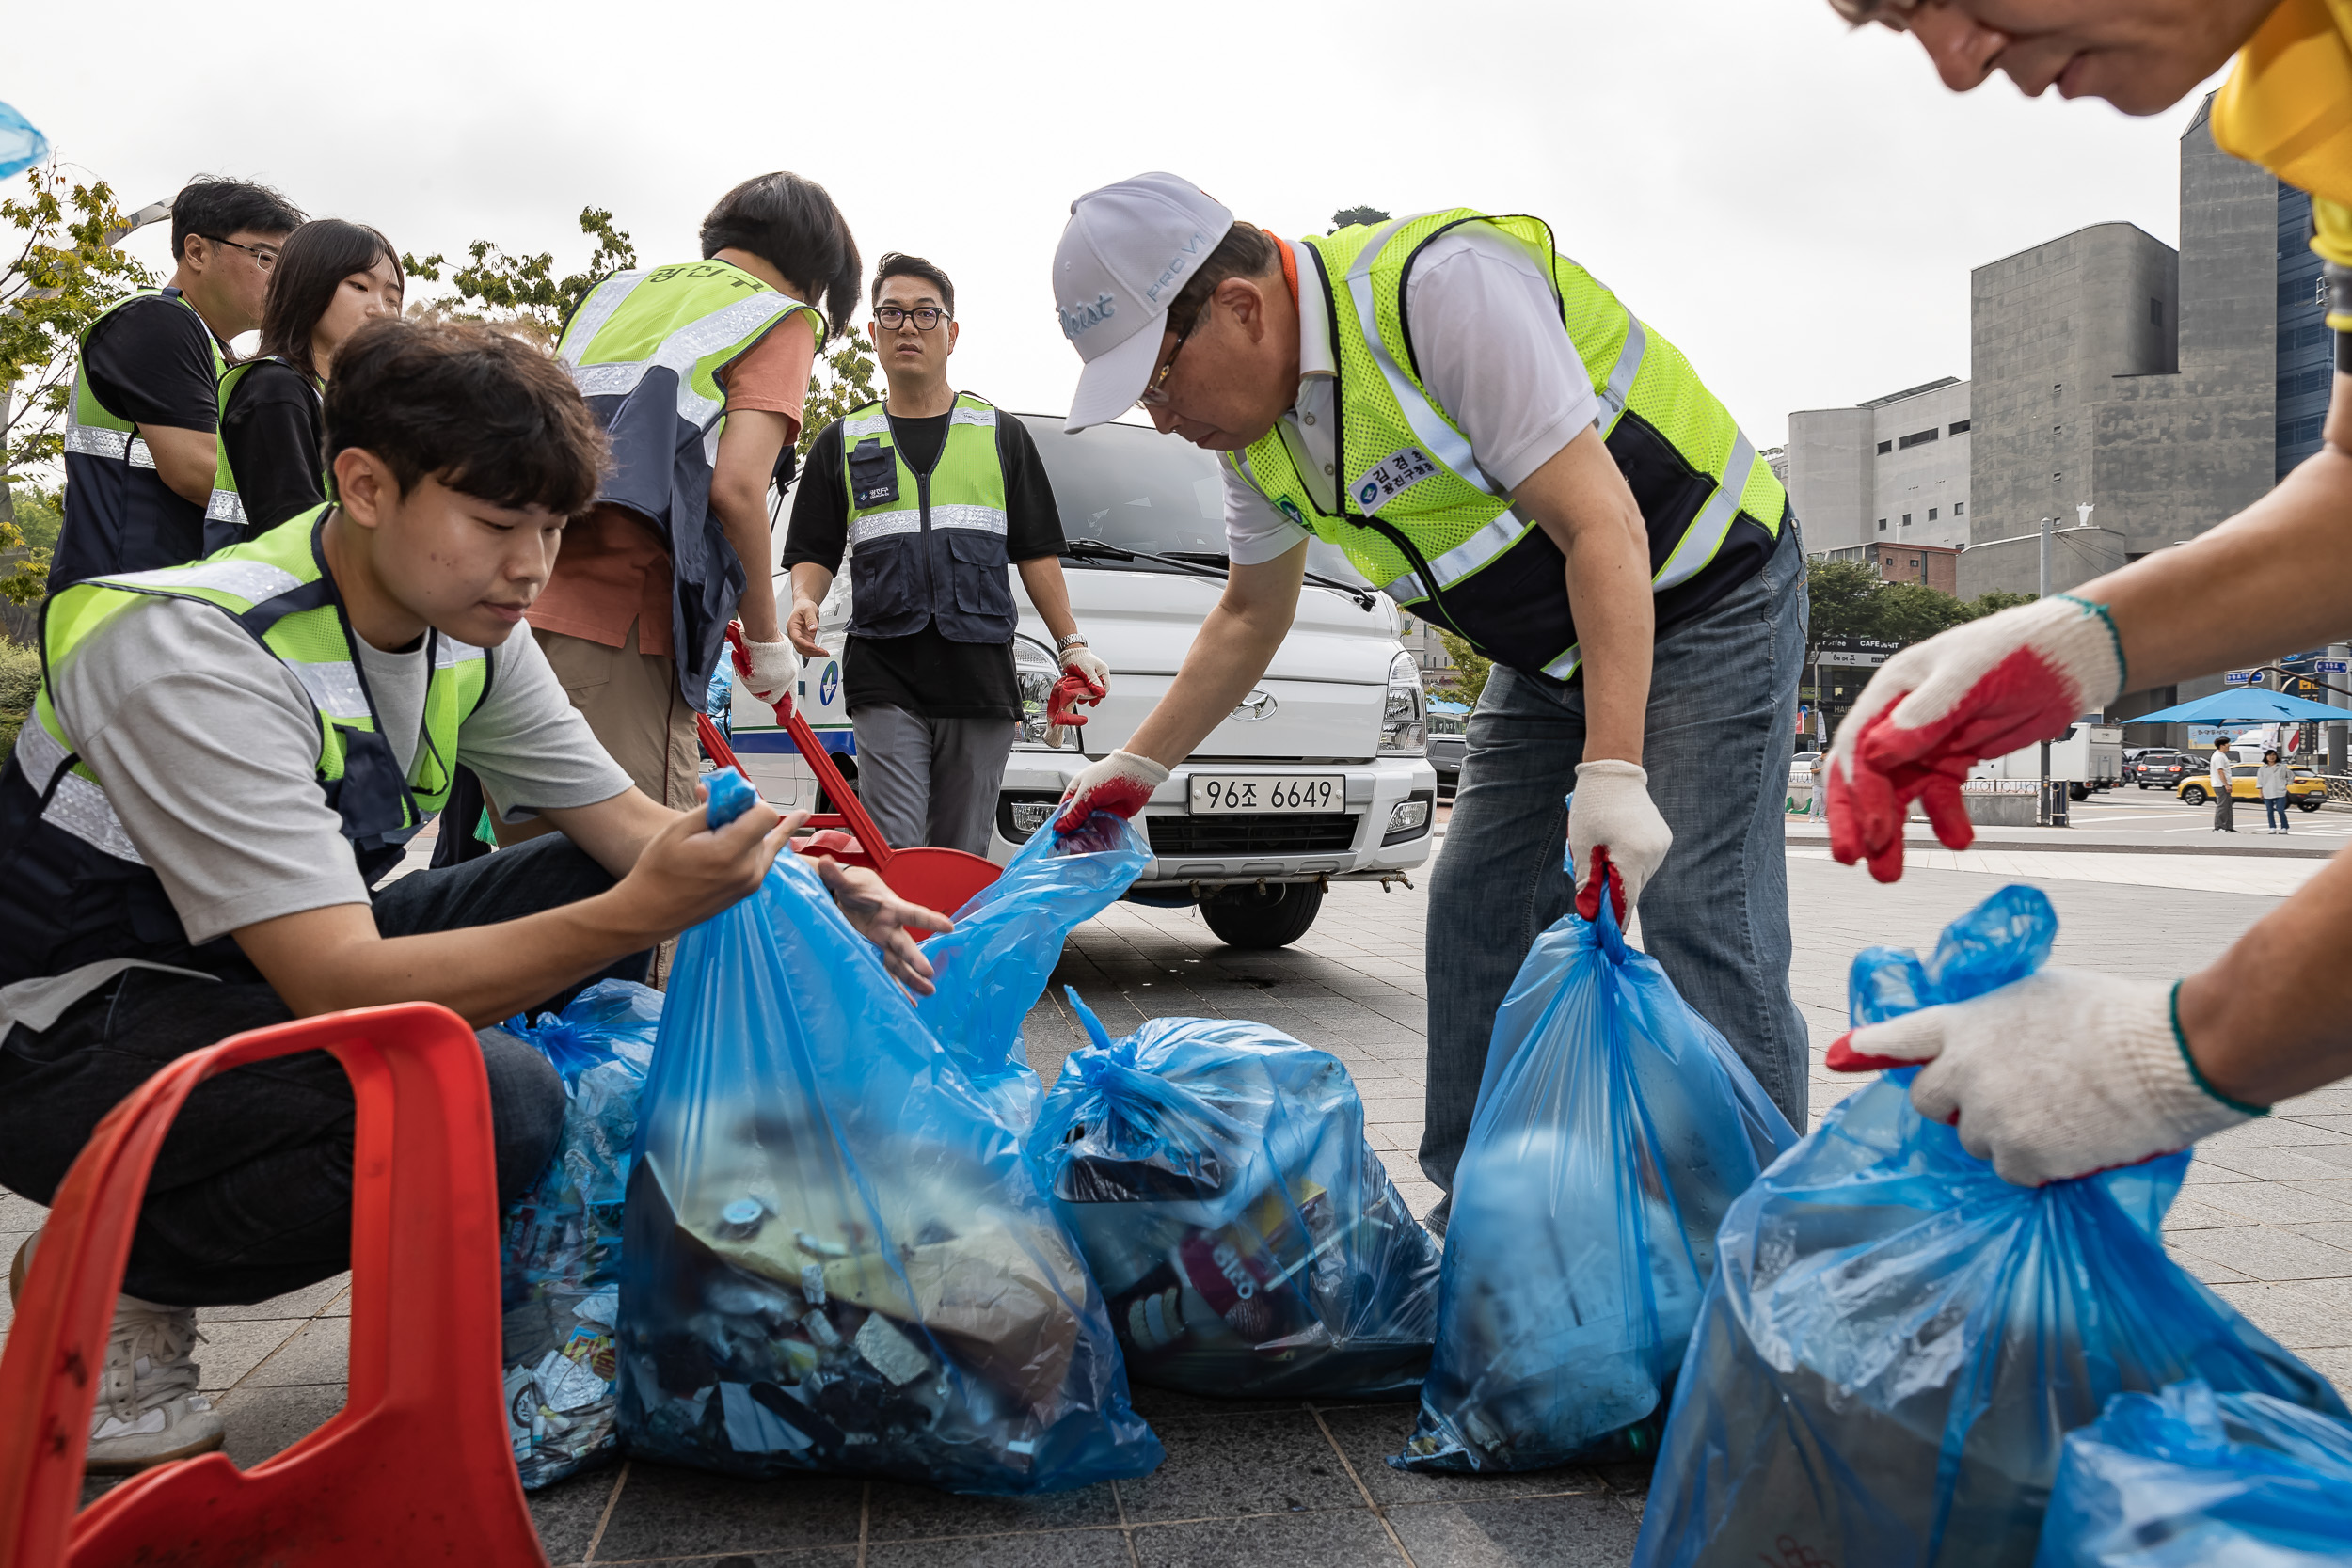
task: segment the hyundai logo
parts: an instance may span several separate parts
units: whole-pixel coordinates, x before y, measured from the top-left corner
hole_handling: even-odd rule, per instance
[[[1254,689],[1232,710],[1232,717],[1238,721],[1255,722],[1270,717],[1279,705],[1274,696],[1261,689]]]

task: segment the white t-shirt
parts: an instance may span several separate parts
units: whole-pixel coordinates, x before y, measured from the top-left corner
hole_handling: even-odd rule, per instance
[[[1515,488],[1598,418],[1599,401],[1563,322],[1551,281],[1528,248],[1487,225],[1470,223],[1449,231],[1424,248],[1406,283],[1406,304],[1416,367],[1426,388],[1467,436],[1479,468],[1505,492]],[[1336,361],[1315,269],[1300,246],[1300,387],[1295,404],[1277,426],[1313,500],[1325,512],[1336,511],[1334,418]],[[1238,565],[1276,560],[1311,535],[1229,468],[1223,468],[1228,557]],[[1343,281],[1334,278],[1342,309],[1348,309]],[[1350,465],[1383,454],[1357,452]]]

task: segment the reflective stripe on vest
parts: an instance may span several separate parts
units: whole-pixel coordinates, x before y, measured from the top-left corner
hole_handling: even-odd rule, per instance
[[[217,398],[219,420],[215,436],[216,455],[215,484],[206,510],[207,522],[233,531],[235,536],[223,544],[242,539],[249,523],[227,449],[226,435],[230,400],[237,386],[253,367],[266,363],[280,364],[300,372],[292,361],[277,355],[242,361],[227,370],[218,380]],[[322,395],[320,386],[314,378],[306,377],[315,397]],[[323,483],[322,489],[331,496],[332,483]],[[208,538],[215,531],[208,527]]]
[[[998,413],[992,404],[969,393],[959,393],[949,411],[940,452],[929,474],[916,475],[897,445],[885,406],[879,404],[853,410],[842,420],[843,481],[849,502],[849,540],[852,551],[864,552],[850,632],[863,638],[908,635],[933,625],[950,641],[983,644],[1011,638],[1015,623],[1004,543],[1009,537],[1005,478],[997,440]],[[979,535],[994,542],[993,551],[955,541],[954,535]],[[862,507],[855,498],[866,483],[878,499]],[[893,479],[894,496],[879,497],[883,478]],[[851,461],[866,447],[863,473]],[[887,455],[887,467],[876,461],[876,447]]]
[[[713,371],[739,357],[788,315],[810,309],[725,262],[703,262],[726,297],[707,313],[690,318],[665,335],[649,354],[630,359],[597,359],[597,339],[647,280],[668,282],[667,275],[697,268],[662,268],[617,274],[597,286],[564,330],[558,353],[566,362],[583,398],[628,395],[657,367],[675,375],[677,417],[697,428],[707,428],[723,414],[724,392],[714,384],[707,391],[697,386],[696,370],[702,361],[722,355]],[[756,292],[738,293],[740,283],[755,285]]]

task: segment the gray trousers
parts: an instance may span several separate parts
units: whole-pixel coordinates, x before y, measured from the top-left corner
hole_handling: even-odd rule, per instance
[[[1018,725],[1007,719],[926,717],[895,706],[867,705],[851,713],[857,751],[859,798],[892,848],[927,845],[986,854],[998,795]]]
[[[2234,801],[2229,783],[2225,782],[2218,786],[2215,799],[2213,828],[2217,831],[2234,832],[2233,814]],[[2217,788],[2209,782],[2208,788]]]
[[[1780,548],[1759,572],[1700,619],[1672,630],[1657,641],[1643,747],[1651,798],[1674,832],[1673,847],[1639,900],[1641,941],[1690,1005],[1715,1025],[1796,1129],[1806,1127],[1808,1032],[1789,991],[1790,933],[1783,818],[1807,611],[1804,553],[1792,517]],[[1559,689],[1496,665],[1468,725],[1468,747],[1447,837],[1431,874],[1427,927],[1427,1115],[1418,1159],[1428,1180],[1450,1192],[1472,1118],[1497,1011],[1534,939],[1571,909],[1574,883],[1564,868],[1567,796],[1585,745],[1584,688]]]

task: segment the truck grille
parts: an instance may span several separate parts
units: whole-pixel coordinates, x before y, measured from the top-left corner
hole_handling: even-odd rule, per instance
[[[1152,851],[1158,856],[1302,854],[1350,850],[1354,846],[1359,817],[1352,814],[1269,815],[1257,816],[1212,816],[1148,815],[1144,819]]]

